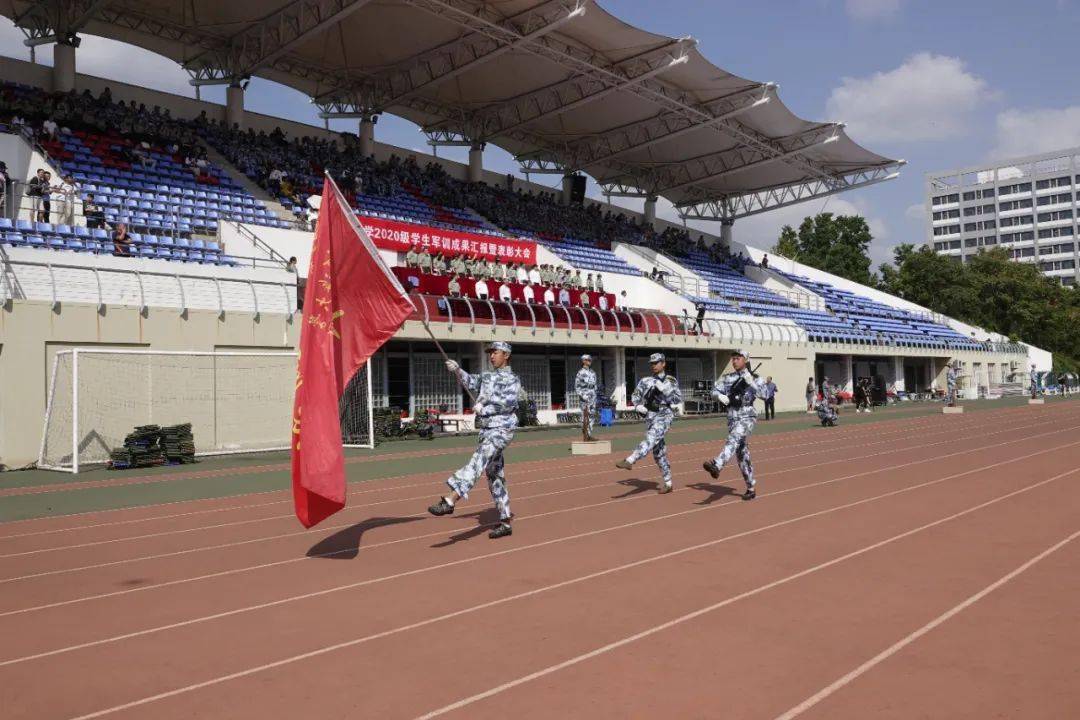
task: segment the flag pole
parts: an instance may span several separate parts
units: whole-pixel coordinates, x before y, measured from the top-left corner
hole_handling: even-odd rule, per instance
[[[438,339],[436,338],[427,321],[421,320],[422,324],[446,363],[452,361],[445,352]],[[470,388],[461,383],[460,379],[455,372],[455,378],[457,378],[460,385],[468,394],[474,404],[476,403],[476,397],[473,393]]]

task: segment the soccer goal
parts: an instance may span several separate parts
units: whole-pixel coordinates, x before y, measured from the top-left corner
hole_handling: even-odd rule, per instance
[[[284,450],[290,447],[297,357],[295,352],[198,352],[77,348],[58,352],[53,364],[38,467],[76,473],[85,468],[106,463],[113,449],[123,446],[125,437],[137,426],[191,423],[197,456]],[[366,366],[355,375],[341,403],[343,443],[351,447],[374,447],[370,378]]]

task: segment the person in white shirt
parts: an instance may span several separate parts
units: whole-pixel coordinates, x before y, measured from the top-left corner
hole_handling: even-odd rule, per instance
[[[609,305],[606,294],[600,294],[598,302],[599,309],[605,311],[609,309]]]
[[[531,304],[535,302],[535,294],[533,289],[531,285],[525,285],[523,292],[525,302]]]
[[[543,297],[545,305],[551,305],[555,304],[555,295],[552,288],[548,287],[545,291]]]
[[[45,132],[54,140],[58,132],[58,125],[53,119],[49,118],[43,122],[42,127]]]
[[[533,265],[529,270],[527,274],[530,282],[535,285],[540,285],[542,282],[541,276],[537,267],[538,266]]]
[[[73,225],[74,221],[78,186],[74,179],[71,175],[65,175],[60,185],[54,186],[54,195],[57,199],[58,203],[58,222],[62,224]]]
[[[559,297],[559,303],[565,306],[570,306],[570,296],[568,291],[565,287],[560,289],[558,297]]]
[[[486,281],[481,279],[476,282],[474,291],[477,298],[482,299],[487,299],[489,296],[489,290]]]
[[[504,283],[499,286],[499,298],[504,301],[510,301],[512,297],[510,286]]]
[[[516,272],[516,276],[519,283],[524,285],[530,281],[530,274],[523,263],[518,265]]]

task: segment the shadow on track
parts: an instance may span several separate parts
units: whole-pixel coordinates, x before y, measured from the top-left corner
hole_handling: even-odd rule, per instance
[[[447,540],[433,544],[432,547],[437,548],[448,547],[473,538],[485,533],[499,523],[499,514],[495,508],[488,508],[483,510],[465,514],[459,517],[475,519],[476,525],[468,529],[450,536]]]
[[[655,481],[647,481],[630,478],[632,479],[619,480],[618,484],[631,488],[626,492],[618,495],[612,496],[612,499],[620,499],[651,491],[655,492],[660,489],[660,483]]]
[[[418,521],[424,517],[376,517],[367,519],[349,527],[341,530],[321,540],[308,550],[307,556],[332,559],[352,559],[357,556],[363,535],[371,529]]]
[[[708,505],[729,496],[735,496],[740,494],[734,489],[727,486],[704,482],[689,484],[689,488],[710,493],[708,496],[694,504],[701,505]]]

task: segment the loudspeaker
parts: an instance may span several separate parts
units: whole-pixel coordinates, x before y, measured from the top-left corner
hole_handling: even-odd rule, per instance
[[[571,189],[570,198],[572,203],[582,204],[584,200],[586,187],[586,177],[583,175],[574,175],[570,177],[571,183]]]

